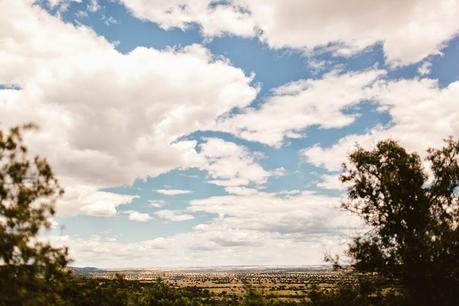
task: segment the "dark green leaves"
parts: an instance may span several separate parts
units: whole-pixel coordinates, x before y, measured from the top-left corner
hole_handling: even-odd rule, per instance
[[[349,249],[349,253],[354,260],[354,267],[361,271],[376,271],[385,276],[400,280],[406,291],[407,296],[417,305],[449,305],[455,295],[455,288],[459,288],[459,276],[457,272],[459,264],[459,234],[458,230],[459,216],[457,187],[459,183],[459,142],[449,138],[442,149],[429,149],[427,160],[430,164],[433,177],[429,180],[420,158],[416,153],[409,153],[396,142],[392,140],[380,141],[372,151],[358,148],[350,155],[348,164],[344,165],[344,173],[341,177],[342,182],[349,183],[348,200],[343,203],[344,208],[361,216],[372,229],[369,233],[354,240]]]
[[[30,156],[23,142],[22,131],[36,128],[32,125],[13,128],[7,133],[0,131],[0,295],[0,305],[19,305],[24,304],[37,305],[49,303],[58,298],[58,289],[66,279],[67,275],[65,268],[68,262],[67,255],[67,249],[55,248],[45,242],[41,242],[37,236],[40,230],[50,227],[50,219],[54,214],[54,207],[55,203],[63,193],[46,160],[39,157]]]

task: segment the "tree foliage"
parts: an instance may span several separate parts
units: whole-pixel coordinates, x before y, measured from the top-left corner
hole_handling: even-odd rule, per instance
[[[349,184],[348,191],[348,200],[343,203],[344,208],[361,216],[370,228],[369,232],[362,236],[356,238],[350,246],[349,253],[354,260],[354,267],[360,271],[371,271],[398,281],[407,299],[406,303],[414,305],[449,305],[458,298],[459,278],[459,198],[458,194],[459,176],[459,142],[449,138],[442,149],[428,149],[427,161],[430,165],[430,172],[426,173],[419,155],[415,153],[409,153],[394,140],[380,141],[372,151],[358,148],[350,155],[349,163],[344,165],[344,173],[341,177],[342,182]]]
[[[58,292],[67,276],[65,268],[68,262],[66,249],[52,247],[49,243],[41,241],[38,236],[41,229],[51,228],[50,218],[54,215],[54,205],[56,201],[63,193],[46,160],[37,156],[31,156],[23,143],[22,130],[34,129],[33,125],[13,128],[7,133],[0,131],[0,304],[11,305],[39,305],[59,302]]]

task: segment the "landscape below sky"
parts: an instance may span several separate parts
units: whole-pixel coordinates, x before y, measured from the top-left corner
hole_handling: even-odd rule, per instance
[[[31,122],[37,123],[41,129],[26,134],[26,142],[33,152],[47,158],[65,190],[64,198],[58,204],[52,230],[42,235],[56,244],[68,246],[74,266],[94,266],[99,268],[269,265],[274,266],[323,265],[324,253],[337,254],[344,250],[351,237],[365,230],[361,220],[340,208],[346,188],[339,181],[341,165],[356,145],[371,149],[380,139],[392,138],[424,157],[427,147],[441,147],[445,137],[459,135],[459,2],[448,0],[395,1],[281,0],[172,0],[168,1],[126,0],[0,0],[0,129]]]

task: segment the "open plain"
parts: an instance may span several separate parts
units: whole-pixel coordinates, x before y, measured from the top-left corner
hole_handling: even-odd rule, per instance
[[[143,282],[153,282],[160,279],[174,288],[186,288],[197,287],[203,290],[207,290],[211,296],[226,298],[231,297],[240,298],[246,294],[249,290],[253,290],[272,300],[279,300],[296,302],[306,299],[309,291],[316,287],[323,289],[334,287],[338,283],[355,281],[352,275],[344,271],[332,271],[328,266],[288,267],[258,267],[246,266],[244,267],[219,267],[205,268],[159,269],[135,269],[85,270],[78,272],[88,278],[114,279],[118,274],[129,280],[137,280]]]

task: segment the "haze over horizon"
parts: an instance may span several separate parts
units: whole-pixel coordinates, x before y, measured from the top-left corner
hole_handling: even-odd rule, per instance
[[[69,246],[73,266],[116,267],[290,266],[323,265],[324,253],[340,253],[353,235],[364,230],[361,221],[338,208],[346,190],[338,180],[341,165],[356,143],[369,149],[382,139],[394,138],[409,150],[424,154],[428,147],[440,147],[444,138],[459,134],[459,2],[454,0],[385,1],[253,0],[182,0],[160,1],[132,0],[0,0],[0,129],[34,121],[41,128],[27,135],[26,142],[33,152],[47,158],[66,192],[58,207],[53,229],[44,236],[56,244]]]

